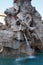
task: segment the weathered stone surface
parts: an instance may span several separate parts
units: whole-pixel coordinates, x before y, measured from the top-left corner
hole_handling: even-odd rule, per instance
[[[14,0],[14,1],[13,5],[14,3],[13,7],[10,8],[5,11],[6,16],[5,19],[5,23],[4,27],[1,23],[0,26],[0,47],[1,45],[0,49],[1,47],[0,53],[2,53],[2,55],[7,55],[5,54],[10,55],[16,55],[20,54],[33,55],[36,49],[40,49],[40,51],[43,47],[43,24],[42,23],[40,14],[36,11],[35,6],[34,8],[31,4],[31,0]]]
[[[11,41],[13,36],[13,32],[11,31],[4,30],[0,30],[0,42],[7,42]]]

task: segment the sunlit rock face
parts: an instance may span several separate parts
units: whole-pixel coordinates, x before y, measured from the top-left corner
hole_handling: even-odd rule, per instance
[[[36,11],[35,6],[34,8],[31,4],[31,0],[14,0],[13,3],[13,7],[12,7],[8,9],[6,9],[5,14],[6,14],[5,21],[4,29],[3,30],[1,26],[0,33],[0,47],[1,45],[0,49],[0,53],[2,53],[2,55],[8,55],[6,56],[11,55],[11,56],[18,55],[16,56],[24,54],[25,55],[31,55],[29,56],[34,55],[36,47],[38,49],[42,49],[43,47],[43,38],[42,40],[43,36],[43,30],[42,32],[43,28],[43,25],[41,21],[41,17],[39,13]],[[39,42],[40,40],[40,44]]]

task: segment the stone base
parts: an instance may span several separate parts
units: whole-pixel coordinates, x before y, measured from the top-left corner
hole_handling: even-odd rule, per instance
[[[0,55],[4,56],[8,56],[6,57],[11,56],[29,56],[34,55],[34,49],[29,48],[31,49],[27,48],[24,48],[27,46],[23,45],[18,49],[13,49],[8,47],[4,47],[3,50],[4,51],[0,53]]]

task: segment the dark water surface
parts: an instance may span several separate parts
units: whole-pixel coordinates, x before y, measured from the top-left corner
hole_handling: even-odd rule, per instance
[[[23,57],[18,58],[10,57],[0,57],[0,65],[43,65],[43,53],[39,53],[37,54],[35,55],[37,56],[33,56]]]

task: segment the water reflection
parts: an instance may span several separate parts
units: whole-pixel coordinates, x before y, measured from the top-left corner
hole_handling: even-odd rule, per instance
[[[21,57],[16,59],[15,61],[24,61],[28,59],[33,59],[37,57],[33,56],[27,56],[25,57]]]

